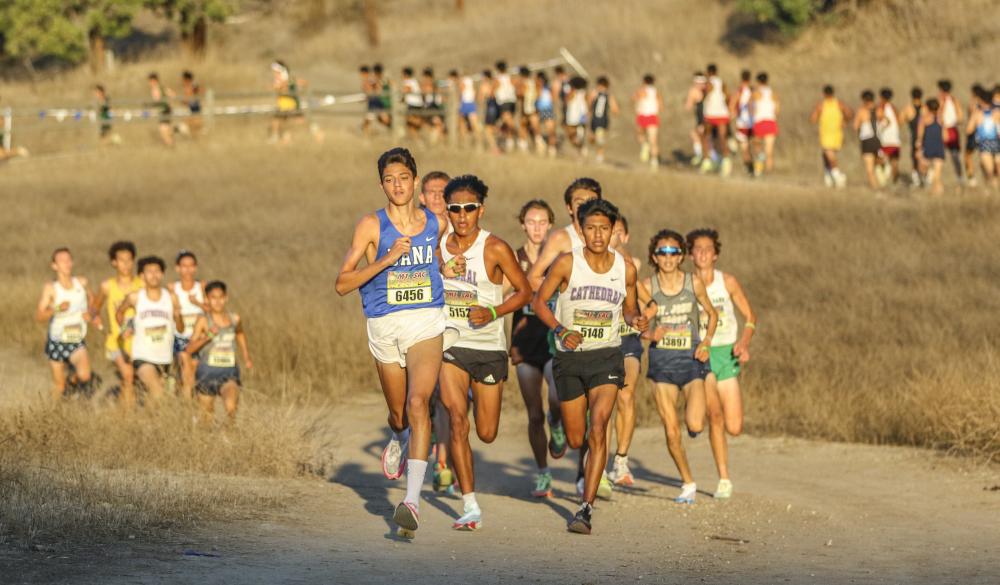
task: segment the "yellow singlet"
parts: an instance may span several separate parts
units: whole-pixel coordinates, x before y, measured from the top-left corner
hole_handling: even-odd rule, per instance
[[[819,118],[819,132],[821,147],[825,150],[838,150],[842,147],[844,138],[843,131],[843,127],[844,117],[838,101],[835,97],[828,99],[824,99]]]
[[[106,281],[108,290],[106,302],[107,313],[106,326],[106,338],[105,347],[109,359],[113,359],[113,354],[120,351],[130,355],[131,351],[131,337],[125,340],[124,347],[120,347],[118,338],[121,332],[121,328],[117,320],[117,310],[128,295],[141,289],[143,285],[141,278],[136,275],[127,289],[123,289],[119,285],[116,277],[111,278]],[[126,320],[134,316],[135,312],[133,307],[126,312]]]

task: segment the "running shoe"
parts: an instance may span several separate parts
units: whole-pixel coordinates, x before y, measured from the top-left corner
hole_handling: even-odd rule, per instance
[[[446,465],[438,464],[435,469],[433,476],[433,487],[436,492],[443,492],[453,485],[454,481],[454,474]]]
[[[387,479],[394,480],[400,478],[405,472],[407,460],[406,452],[407,448],[407,442],[402,442],[392,438],[383,451],[381,460],[384,474]]]
[[[603,472],[599,483],[596,495],[600,498],[606,500],[610,500],[613,492],[613,486],[606,472]]]
[[[623,456],[615,455],[612,470],[608,475],[608,479],[610,479],[615,486],[632,486],[634,483],[634,478],[628,466],[628,456]]]
[[[715,166],[710,157],[704,158],[699,166],[699,172],[702,174],[706,174],[713,171]]]
[[[641,162],[645,163],[650,160],[650,147],[648,143],[643,143],[640,149],[640,153],[639,157]]]
[[[690,430],[686,431],[691,439],[695,439],[699,436],[700,432],[695,432]]]
[[[703,158],[701,155],[697,155],[692,158],[690,162],[691,166],[696,168],[700,166],[703,160]]]
[[[824,173],[824,184],[827,188],[831,188],[834,187],[834,178],[829,172],[825,172],[827,173]]]
[[[550,426],[550,439],[548,445],[550,456],[555,459],[561,459],[565,454],[568,447],[565,432],[561,424]]]
[[[547,472],[545,473],[539,473],[535,475],[534,486],[531,493],[533,497],[542,498],[552,496],[552,490],[551,486],[552,482],[552,478],[551,473]]]
[[[591,522],[592,512],[592,506],[588,503],[583,503],[580,509],[568,524],[568,531],[580,534],[591,535],[592,526]]]
[[[453,523],[452,527],[454,530],[465,531],[475,531],[482,527],[481,509],[476,505],[474,508],[465,510],[463,515]]]
[[[686,483],[682,485],[682,491],[680,495],[674,499],[675,503],[684,504],[694,504],[697,491],[696,483],[692,482],[693,483]]]
[[[731,175],[732,167],[732,159],[728,156],[723,158],[720,164],[720,175],[724,177],[728,177]]]
[[[407,538],[413,538],[418,527],[419,523],[419,514],[415,505],[404,501],[399,504],[396,508],[392,519],[397,526],[397,535]]]
[[[733,485],[731,481],[727,479],[720,479],[716,491],[713,496],[716,499],[727,499],[731,498],[733,491]]]

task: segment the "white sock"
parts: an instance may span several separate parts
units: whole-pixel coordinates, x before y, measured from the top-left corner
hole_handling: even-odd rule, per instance
[[[464,510],[468,511],[480,508],[479,507],[474,491],[463,495],[462,495],[464,506]]]
[[[404,502],[412,503],[415,507],[419,507],[420,495],[421,488],[424,481],[426,469],[429,463],[425,460],[417,460],[409,459],[407,466],[407,488]]]
[[[694,154],[696,158],[701,158],[703,154],[703,150],[701,142],[694,142],[693,145]]]
[[[410,428],[408,427],[402,431],[398,432],[394,431],[392,433],[392,439],[402,443],[408,441],[410,436]]]

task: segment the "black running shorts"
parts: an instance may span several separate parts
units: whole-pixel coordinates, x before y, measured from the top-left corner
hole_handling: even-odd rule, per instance
[[[624,359],[621,348],[616,346],[594,350],[574,352],[557,351],[553,363],[553,372],[557,393],[561,401],[569,401],[577,398],[597,387],[610,384],[620,388],[624,386]]]

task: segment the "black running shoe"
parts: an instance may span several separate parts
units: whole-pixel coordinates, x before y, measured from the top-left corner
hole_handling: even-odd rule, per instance
[[[568,531],[576,533],[590,535],[592,530],[591,520],[592,508],[590,504],[584,503],[574,517],[568,524]]]

